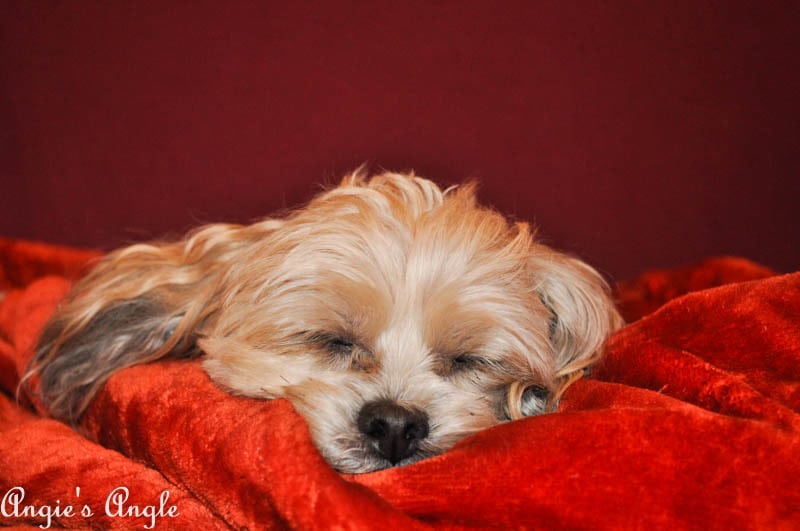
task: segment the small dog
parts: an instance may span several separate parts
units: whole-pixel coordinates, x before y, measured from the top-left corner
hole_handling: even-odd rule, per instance
[[[603,278],[587,264],[537,243],[528,223],[511,223],[494,211],[477,205],[472,184],[443,190],[430,181],[411,175],[387,173],[368,178],[358,171],[283,219],[267,219],[248,226],[214,223],[174,243],[138,244],[109,253],[74,289],[45,327],[26,381],[37,374],[37,391],[52,416],[75,424],[99,389],[116,370],[164,358],[204,354],[203,366],[214,381],[231,393],[265,399],[285,397],[308,422],[313,439],[325,458],[341,472],[360,473],[408,464],[444,451],[469,434],[502,422],[554,410],[564,389],[599,359],[606,338],[622,324]]]

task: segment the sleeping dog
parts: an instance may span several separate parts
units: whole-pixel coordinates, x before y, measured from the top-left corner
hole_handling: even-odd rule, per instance
[[[116,370],[169,357],[203,355],[203,366],[216,383],[231,393],[265,399],[285,397],[307,421],[314,440],[324,457],[341,472],[358,473],[407,464],[444,451],[465,436],[498,423],[554,410],[564,389],[599,359],[605,340],[621,323],[602,277],[588,265],[537,242],[528,223],[511,223],[499,214],[476,203],[473,184],[443,190],[430,181],[411,175],[387,173],[368,178],[358,171],[290,215],[249,225],[217,224],[205,226],[176,242],[132,245],[109,254],[72,291],[45,327],[25,382],[43,400],[52,416],[75,424],[97,391]]]

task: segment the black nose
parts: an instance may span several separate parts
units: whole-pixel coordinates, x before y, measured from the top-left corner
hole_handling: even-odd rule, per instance
[[[418,450],[418,445],[428,434],[429,430],[427,414],[421,411],[404,407],[392,401],[386,400],[367,402],[360,411],[357,422],[359,430],[370,439],[376,443],[375,447],[379,453],[391,463],[395,464],[412,455]]]

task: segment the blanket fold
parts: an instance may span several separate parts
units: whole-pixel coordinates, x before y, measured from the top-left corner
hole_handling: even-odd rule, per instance
[[[40,406],[13,398],[41,328],[71,283],[97,254],[52,248],[0,241],[0,389],[0,496],[6,495],[0,525],[38,525],[48,523],[68,527],[196,529],[327,528],[433,528],[494,527],[539,528],[797,528],[800,521],[800,274],[779,275],[739,258],[714,259],[691,268],[654,272],[618,286],[619,305],[631,323],[609,340],[606,356],[590,377],[575,383],[564,395],[559,412],[501,425],[466,439],[444,454],[413,465],[350,477],[333,471],[315,449],[303,420],[286,400],[260,401],[226,395],[211,382],[196,360],[165,362],[125,369],[112,377],[93,402],[76,430],[43,416]],[[77,515],[46,516],[44,506],[55,507],[75,507]],[[11,514],[20,488],[26,495],[18,507],[33,506],[27,515]],[[153,509],[137,516],[127,512],[131,506]],[[129,493],[125,503],[115,494]],[[86,505],[92,516],[79,514]]]

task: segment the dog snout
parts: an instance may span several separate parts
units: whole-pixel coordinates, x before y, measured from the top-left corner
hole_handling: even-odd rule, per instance
[[[418,449],[419,443],[428,436],[429,428],[428,417],[423,411],[404,407],[392,401],[386,400],[367,402],[360,411],[357,422],[359,430],[370,440],[374,443],[374,447],[381,456],[388,460],[391,464],[395,464],[413,455]]]

